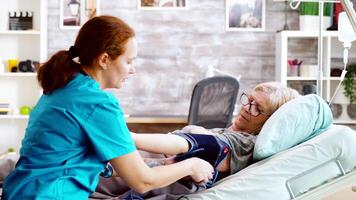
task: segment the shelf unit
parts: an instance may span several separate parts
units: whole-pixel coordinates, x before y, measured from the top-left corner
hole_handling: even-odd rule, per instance
[[[318,68],[317,64],[318,48],[313,52],[305,47],[298,47],[296,51],[290,44],[301,45],[307,39],[315,42],[312,45],[308,44],[308,47],[319,44],[317,42],[319,34],[318,31],[282,31],[276,34],[276,39],[275,58],[276,68],[275,72],[276,80],[281,82],[284,84],[296,89],[301,93],[303,85],[310,84],[316,85],[317,79],[318,81],[317,75],[310,77],[303,77],[298,74],[298,76],[289,76],[288,71],[288,60],[291,59],[305,60],[307,63],[302,64],[312,65]],[[323,97],[326,101],[330,100],[335,91],[337,86],[341,79],[340,77],[334,77],[330,75],[332,68],[336,68],[343,69],[343,64],[342,60],[343,56],[343,48],[342,43],[338,41],[338,31],[322,31],[323,53],[323,67],[322,65],[323,75],[322,79],[323,85],[322,89],[323,91]],[[341,114],[338,117],[334,116],[334,122],[341,124],[356,124],[356,120],[350,117],[345,113],[347,112],[345,108],[349,102],[347,98],[343,94],[342,85],[333,103],[343,105]],[[356,62],[356,46],[355,42],[349,53],[349,62]]]
[[[21,106],[28,106],[33,107],[42,93],[37,81],[36,73],[25,73],[21,72],[11,73],[7,71],[7,60],[11,59],[15,59],[19,61],[30,60],[42,63],[47,60],[47,0],[10,0],[0,0],[0,55],[1,61],[5,65],[6,71],[0,71],[0,102],[6,102],[10,104],[10,113],[7,115],[0,115],[0,153],[5,151],[10,147],[14,147],[18,151],[26,128],[29,116],[25,115],[17,115]],[[8,30],[8,13],[12,11],[29,11],[33,12],[33,30]]]

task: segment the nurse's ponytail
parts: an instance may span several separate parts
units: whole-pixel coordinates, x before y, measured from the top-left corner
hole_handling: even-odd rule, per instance
[[[54,90],[58,88],[64,87],[72,78],[74,74],[79,72],[80,64],[74,62],[71,58],[68,51],[59,51],[54,55],[44,64],[39,68],[37,77],[39,82],[43,89],[44,94],[48,94]]]
[[[125,46],[128,39],[135,36],[133,29],[122,20],[112,16],[100,16],[98,17],[94,17],[83,25],[79,32],[74,45],[67,50],[60,51],[55,54],[45,63],[39,68],[37,77],[40,84],[43,89],[44,94],[49,94],[55,90],[64,87],[73,77],[76,73],[80,72],[82,67],[93,67],[97,58],[103,53],[107,53],[113,60],[125,52]]]

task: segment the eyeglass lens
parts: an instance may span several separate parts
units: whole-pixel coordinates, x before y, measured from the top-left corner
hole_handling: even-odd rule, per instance
[[[252,116],[257,116],[261,113],[260,112],[255,104],[253,103],[252,102],[246,94],[242,94],[240,100],[241,104],[245,106],[248,105],[249,105],[249,111]]]

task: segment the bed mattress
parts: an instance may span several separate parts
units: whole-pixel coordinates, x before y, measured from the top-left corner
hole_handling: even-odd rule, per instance
[[[356,141],[356,131],[344,126],[334,125],[323,133],[312,139],[264,160],[260,161],[237,173],[219,181],[211,188],[200,193],[188,195],[182,199],[205,199],[203,200],[212,199],[259,200],[263,199],[286,200],[298,196],[311,190],[331,180],[348,173],[354,169],[356,165],[356,155],[355,151]]]

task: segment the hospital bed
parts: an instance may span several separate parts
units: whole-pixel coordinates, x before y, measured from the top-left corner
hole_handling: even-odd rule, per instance
[[[344,126],[336,125],[332,125],[329,129],[317,136],[303,143],[258,162],[235,174],[218,181],[213,187],[204,191],[184,196],[179,199],[190,200],[196,200],[200,199],[209,200],[223,200],[227,199],[242,200],[259,200],[263,199],[272,200],[304,199],[302,200],[320,199],[333,193],[343,187],[347,186],[356,185],[356,131]],[[151,199],[163,199],[165,198],[154,197]]]
[[[209,199],[216,200],[220,199],[249,200],[257,200],[266,199],[270,200],[307,199],[321,199],[346,186],[356,185],[356,131],[344,126],[336,125],[332,125],[328,130],[316,137],[292,148],[279,153],[256,163],[235,174],[225,178],[216,183],[213,187],[202,192],[188,195],[182,198],[186,200]]]

